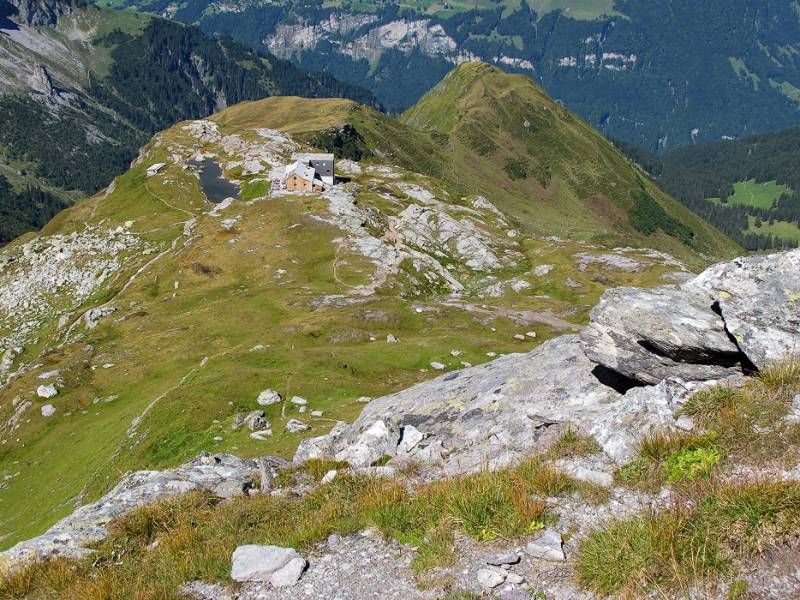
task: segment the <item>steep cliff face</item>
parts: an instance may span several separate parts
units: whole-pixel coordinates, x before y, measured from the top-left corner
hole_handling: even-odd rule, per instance
[[[86,2],[79,0],[3,0],[0,4],[6,4],[6,10],[0,5],[0,13],[10,14],[11,18],[21,25],[32,27],[54,27],[62,16],[71,14],[76,6],[85,6]]]

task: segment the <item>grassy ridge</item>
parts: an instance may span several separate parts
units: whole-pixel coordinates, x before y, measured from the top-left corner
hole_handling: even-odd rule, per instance
[[[218,217],[211,217],[195,176],[171,162],[171,145],[222,154],[219,144],[199,143],[178,125],[144,148],[142,161],[118,179],[113,192],[83,202],[57,216],[44,230],[45,235],[83,230],[87,224],[112,228],[132,220],[136,231],[157,248],[156,253],[137,257],[82,308],[112,300],[117,312],[77,343],[60,347],[50,340],[58,334],[55,320],[46,324],[20,360],[42,366],[12,381],[2,398],[30,398],[35,415],[0,447],[0,473],[14,476],[0,492],[2,546],[37,534],[73,509],[74,503],[96,499],[130,469],[171,467],[204,450],[227,451],[244,456],[272,453],[288,457],[303,437],[325,433],[337,419],[352,420],[361,408],[358,397],[388,394],[433,376],[429,365],[436,360],[451,369],[488,360],[487,351],[499,354],[527,350],[562,331],[536,321],[516,323],[514,313],[553,313],[580,325],[607,285],[657,285],[673,267],[634,252],[642,267],[635,271],[611,271],[598,265],[580,269],[572,255],[587,249],[578,241],[552,241],[526,233],[582,237],[607,244],[644,246],[669,251],[697,266],[708,260],[697,251],[724,257],[732,245],[687,218],[649,184],[640,184],[635,171],[601,137],[545,97],[534,85],[482,65],[465,65],[455,75],[468,78],[467,99],[478,93],[480,76],[493,100],[477,104],[452,97],[460,116],[443,111],[437,131],[421,130],[348,100],[275,98],[235,106],[213,117],[223,132],[257,140],[256,128],[281,128],[309,140],[319,131],[350,122],[364,138],[373,155],[354,178],[358,205],[386,222],[415,202],[396,186],[397,182],[420,184],[457,210],[472,210],[470,201],[480,193],[511,215],[521,259],[517,266],[495,272],[500,282],[521,279],[530,287],[487,298],[482,275],[468,270],[451,256],[441,259],[460,276],[484,313],[442,303],[441,288],[424,284],[410,262],[364,303],[335,301],[372,278],[376,265],[341,241],[342,231],[316,217],[326,214],[328,204],[319,197],[285,197],[234,204]],[[266,416],[276,434],[267,441],[254,441],[246,430],[232,431],[233,414],[252,411],[259,391],[270,388],[309,399],[310,409],[324,412],[304,435],[284,432],[285,422],[299,416],[292,404],[269,406]],[[660,229],[647,236],[632,227],[623,205],[630,192],[642,186],[672,218],[691,225],[692,249]],[[48,420],[37,416],[42,400],[35,397],[39,373],[59,368],[64,384],[54,402],[58,416]],[[461,138],[482,131],[477,127],[501,127],[488,138],[498,149],[481,157]],[[231,167],[248,199],[266,191],[265,182]],[[511,181],[504,167],[511,156],[525,159],[530,177]],[[489,235],[507,240],[507,227],[488,211],[481,217]],[[146,178],[145,167],[156,162],[171,163],[157,178]],[[400,179],[365,167],[392,164]],[[181,233],[190,218],[197,218],[190,244]],[[530,270],[541,263],[553,266],[547,274],[535,277]],[[12,402],[1,403],[0,417],[10,417]],[[228,231],[219,225],[223,218],[239,218]],[[513,336],[531,331],[537,338],[520,341]],[[389,333],[399,337],[401,344],[386,344]],[[42,500],[36,505],[26,501],[33,493]]]
[[[694,251],[728,257],[739,250],[734,243],[647,181],[640,171],[599,134],[554,102],[527,77],[511,75],[483,63],[465,63],[452,72],[403,116],[403,122],[417,129],[432,131],[446,154],[447,165],[443,167],[450,177],[489,196],[500,207],[534,233],[580,237],[622,245],[643,244],[666,250],[692,262]],[[690,249],[684,242],[687,238],[657,224],[644,234],[631,222],[630,211],[635,199],[642,191],[647,192],[668,216],[689,228],[693,234]],[[511,165],[528,177],[509,177],[507,168]]]
[[[370,279],[375,265],[340,242],[342,231],[315,218],[328,210],[320,197],[290,197],[235,204],[217,218],[211,217],[195,176],[171,163],[158,178],[146,178],[145,167],[156,162],[171,162],[169,146],[196,144],[178,125],[144,148],[144,160],[118,179],[112,194],[97,196],[59,214],[44,230],[45,235],[83,230],[87,223],[112,228],[132,220],[136,231],[158,248],[156,253],[139,257],[84,305],[84,309],[112,299],[118,311],[76,343],[59,348],[49,340],[57,333],[55,319],[41,331],[39,344],[29,346],[21,360],[42,366],[13,381],[2,393],[1,416],[8,419],[15,396],[32,400],[34,416],[0,447],[0,473],[14,477],[0,492],[2,546],[35,535],[73,510],[74,503],[95,500],[127,470],[173,466],[203,450],[228,451],[245,457],[269,453],[290,456],[304,435],[321,435],[338,419],[351,420],[362,409],[356,398],[391,393],[432,376],[429,363],[436,360],[451,369],[488,360],[487,351],[502,353],[526,351],[560,331],[538,323],[520,325],[510,317],[479,314],[440,304],[437,290],[416,288],[409,273],[402,272],[367,303],[325,305],[318,300],[343,294]],[[524,257],[519,266],[497,274],[503,279],[524,278],[530,288],[480,300],[489,310],[548,311],[582,324],[607,285],[656,285],[672,268],[645,258],[638,272],[579,270],[571,255],[586,249],[577,243],[522,239],[520,248]],[[428,133],[412,132],[412,137],[392,139],[408,128],[376,112],[337,100],[272,99],[235,107],[215,117],[226,132],[255,137],[250,128],[281,125],[296,130],[309,114],[325,127],[343,118],[363,123],[378,163],[420,161],[434,145]],[[246,430],[232,431],[233,414],[254,410],[256,395],[271,387],[287,398],[296,394],[309,400],[311,410],[324,410],[324,417],[309,419],[290,405],[268,407],[267,416],[276,434],[266,442],[253,441]],[[353,180],[363,187],[357,197],[359,205],[385,215],[396,215],[412,202],[392,186],[399,181],[367,171]],[[48,420],[37,415],[44,401],[35,397],[38,374],[58,368],[65,383],[54,400],[58,416]],[[457,205],[464,202],[456,185],[399,170],[401,182],[421,184]],[[289,418],[306,418],[312,427],[306,434],[289,434],[282,429]],[[239,175],[245,192],[256,194],[264,182]],[[198,218],[190,246],[182,236],[185,220]],[[554,267],[547,275],[533,278],[527,271],[540,262]],[[220,219],[241,216],[231,232],[220,228]],[[484,220],[495,236],[507,238],[489,214]],[[137,270],[164,251],[164,255],[124,287]],[[531,330],[538,338],[523,342],[512,336]],[[384,342],[390,332],[402,341],[398,345]],[[130,423],[140,416],[142,421],[129,438]],[[392,144],[399,149],[391,156],[379,157]],[[219,146],[207,144],[203,151],[220,152]],[[478,276],[464,274],[470,287]],[[417,305],[434,310],[416,312]],[[40,501],[27,502],[33,493]]]

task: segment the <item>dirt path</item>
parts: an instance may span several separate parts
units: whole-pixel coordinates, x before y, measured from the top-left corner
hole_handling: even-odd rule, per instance
[[[460,308],[469,312],[508,318],[520,325],[531,325],[537,323],[547,325],[556,329],[563,330],[565,329],[576,330],[580,328],[578,326],[563,319],[552,313],[545,311],[525,311],[515,310],[500,306],[498,307],[485,307],[474,304],[461,301],[450,300],[442,303],[445,306]]]

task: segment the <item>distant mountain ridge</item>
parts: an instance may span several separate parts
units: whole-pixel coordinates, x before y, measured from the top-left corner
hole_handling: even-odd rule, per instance
[[[264,49],[307,68],[326,69],[338,78],[370,88],[387,106],[399,109],[412,105],[457,63],[478,59],[533,77],[551,95],[603,133],[659,153],[679,146],[800,125],[800,13],[794,0],[669,0],[661,3],[644,0],[568,0],[554,3],[538,0],[516,3],[505,0],[482,2],[477,8],[469,3],[426,2],[413,5],[398,2],[324,3],[320,0],[276,3],[259,0],[200,0],[189,2],[158,0],[102,0],[103,5],[130,6],[200,25],[204,30],[229,34],[253,47]]]
[[[279,94],[350,97],[377,106],[378,102],[369,92],[335,80],[330,74],[306,72],[282,60],[256,53],[229,39],[212,39],[197,29],[147,15],[107,11],[78,0],[3,0],[0,35],[0,177],[10,182],[13,194],[0,197],[1,209],[21,217],[13,221],[24,228],[2,233],[0,245],[27,229],[43,226],[42,220],[27,221],[17,199],[28,187],[42,188],[54,198],[53,206],[61,208],[83,193],[92,193],[105,186],[128,166],[139,148],[155,132],[183,119],[201,117],[239,101]],[[55,213],[46,212],[44,223]]]

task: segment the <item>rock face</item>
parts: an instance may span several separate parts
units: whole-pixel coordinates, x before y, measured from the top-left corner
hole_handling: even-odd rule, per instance
[[[677,377],[687,380],[713,380],[735,373],[750,364],[762,369],[771,362],[800,351],[800,250],[766,256],[746,257],[713,266],[697,277],[679,286],[669,286],[652,290],[625,288],[606,291],[599,304],[591,313],[591,322],[581,336],[589,358],[621,374],[644,383],[653,384],[667,377]]]
[[[760,369],[788,355],[800,352],[800,263],[800,249],[789,252],[765,256],[745,257],[711,267],[687,285],[691,285],[705,289],[715,298],[715,303],[724,320],[727,331],[732,335],[740,349],[755,366]]]
[[[61,520],[43,535],[20,543],[0,554],[0,563],[7,561],[14,563],[57,556],[70,557],[79,557],[91,552],[84,546],[100,541],[108,535],[105,527],[108,522],[134,509],[169,497],[194,491],[209,491],[221,498],[227,498],[246,493],[251,483],[251,477],[259,471],[255,461],[241,459],[228,455],[200,456],[176,469],[164,471],[141,471],[129,473],[109,492],[98,501],[81,507],[69,516]]]
[[[724,320],[712,310],[714,298],[703,290],[681,288],[676,286],[647,290],[632,288],[609,289],[591,313],[591,323],[582,333],[581,338],[589,358],[625,376],[647,384],[654,384],[669,376],[693,380],[710,380],[719,378],[741,369],[739,349],[726,333]]]
[[[72,13],[74,2],[71,0],[3,0],[0,4],[6,3],[12,6],[17,14],[13,17],[19,24],[34,27],[52,27],[56,25],[60,17]]]
[[[620,464],[633,456],[639,439],[658,429],[691,429],[691,420],[675,416],[692,393],[705,386],[738,379],[751,364],[761,368],[800,348],[800,250],[768,256],[745,258],[714,266],[685,284],[654,289],[619,289],[606,291],[582,336],[567,335],[548,341],[527,354],[507,355],[487,364],[450,373],[389,396],[373,400],[352,425],[338,424],[329,435],[303,441],[295,457],[296,463],[312,458],[351,460],[360,467],[385,455],[439,465],[452,473],[506,465],[548,444],[566,424],[595,439],[611,459]]]

